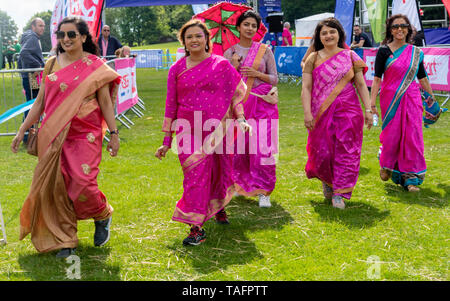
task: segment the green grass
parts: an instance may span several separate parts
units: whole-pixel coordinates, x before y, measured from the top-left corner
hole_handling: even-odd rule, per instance
[[[158,44],[148,45],[133,47],[132,50],[152,49],[160,49],[164,50],[165,53],[168,48],[171,54],[176,54],[178,48],[182,47],[182,45],[177,41],[173,42],[165,43]]]
[[[80,241],[77,254],[81,259],[81,280],[368,280],[367,272],[370,267],[369,256],[378,256],[380,261],[380,280],[448,280],[449,244],[449,218],[448,201],[450,197],[449,163],[450,119],[445,113],[436,125],[424,130],[425,148],[428,172],[420,194],[410,194],[390,182],[383,182],[379,179],[377,158],[379,127],[364,132],[360,177],[352,198],[343,212],[324,203],[319,180],[307,180],[304,170],[307,157],[305,148],[307,133],[303,125],[303,115],[300,103],[300,87],[279,84],[280,138],[280,159],[277,169],[277,184],[272,196],[272,208],[260,209],[256,200],[242,197],[234,198],[227,208],[231,225],[216,225],[212,220],[204,224],[208,237],[205,243],[197,247],[182,247],[182,241],[188,233],[188,226],[170,220],[176,203],[182,194],[182,172],[176,156],[172,152],[161,162],[154,157],[155,150],[160,146],[163,136],[161,129],[164,112],[167,71],[138,70],[138,88],[140,96],[146,103],[145,117],[139,118],[130,112],[126,115],[136,123],[130,131],[121,126],[121,146],[118,157],[112,158],[104,151],[98,179],[100,187],[114,208],[111,240],[104,248],[93,247],[93,220],[80,221],[78,234]],[[67,262],[55,258],[55,253],[37,254],[28,237],[18,242],[20,209],[29,190],[36,158],[27,155],[23,146],[18,154],[12,154],[9,149],[11,137],[0,137],[0,199],[6,224],[9,244],[0,248],[0,280],[66,280]]]

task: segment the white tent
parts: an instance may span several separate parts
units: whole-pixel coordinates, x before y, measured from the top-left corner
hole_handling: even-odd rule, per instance
[[[295,46],[309,46],[315,28],[320,21],[329,17],[334,17],[334,13],[322,13],[299,19],[295,20],[296,36],[296,41]]]

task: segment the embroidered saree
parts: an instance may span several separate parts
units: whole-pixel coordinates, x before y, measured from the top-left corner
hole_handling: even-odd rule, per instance
[[[176,62],[169,70],[167,90],[166,108],[163,126],[163,132],[176,132],[178,157],[183,171],[183,195],[177,203],[172,219],[184,223],[201,226],[229,203],[234,193],[234,188],[231,175],[232,169],[232,149],[234,129],[234,119],[243,113],[242,100],[245,94],[246,88],[239,75],[229,62],[222,57],[213,54],[192,68],[187,69],[185,57]]]
[[[111,216],[113,210],[103,193],[98,189],[97,181],[98,167],[101,161],[102,143],[106,129],[106,125],[96,97],[96,90],[109,83],[112,102],[116,101],[117,86],[120,82],[120,76],[95,55],[89,55],[61,69],[56,61],[50,75],[48,67],[56,57],[52,58],[48,61],[44,70],[45,86],[45,104],[42,122],[38,135],[38,162],[34,172],[31,188],[20,213],[20,236],[21,240],[31,233],[31,240],[38,252],[47,252],[63,248],[73,248],[77,246],[77,220],[92,218],[102,220]]]
[[[381,150],[379,159],[381,167],[392,171],[392,181],[403,186],[422,184],[426,171],[426,164],[424,156],[424,147],[422,127],[423,106],[419,86],[415,81],[419,65],[423,60],[423,52],[418,48],[408,44],[395,51],[386,63],[386,68],[381,85],[380,98],[380,104],[382,120],[382,131],[380,136]]]
[[[309,131],[307,146],[308,159],[305,170],[308,178],[317,178],[332,188],[335,195],[340,195],[345,198],[350,199],[358,178],[363,134],[364,118],[359,99],[352,81],[356,72],[367,69],[366,65],[354,51],[342,50],[313,69],[317,53],[311,54],[306,63],[305,73],[311,73],[313,82],[311,94],[311,111],[314,118],[314,128]]]
[[[233,179],[235,183],[236,190],[239,194],[250,197],[262,194],[267,196],[271,194],[275,187],[276,181],[276,157],[278,154],[278,121],[279,117],[277,104],[271,104],[259,97],[249,93],[251,92],[258,95],[267,95],[272,88],[278,81],[275,60],[271,50],[264,44],[253,42],[249,49],[243,47],[238,44],[234,46],[225,52],[224,57],[230,60],[234,51],[243,58],[241,67],[246,66],[251,67],[265,74],[269,74],[270,82],[267,83],[257,78],[248,78],[241,75],[248,88],[246,97],[244,100],[244,108],[245,116],[248,122],[253,128],[252,136],[245,132],[244,140],[245,148],[239,150],[236,143],[235,155],[233,161]],[[242,133],[237,133],[237,140],[241,138]]]

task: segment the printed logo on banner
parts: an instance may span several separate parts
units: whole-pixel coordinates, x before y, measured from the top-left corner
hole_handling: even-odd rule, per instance
[[[365,58],[365,62],[368,67],[368,70],[366,74],[365,75],[366,80],[373,81],[375,73],[375,62],[376,56],[366,56]]]
[[[115,61],[116,70],[122,78],[119,87],[117,98],[117,113],[120,114],[124,111],[132,107],[138,100],[138,96],[136,82],[136,66],[134,58],[123,58]]]
[[[444,85],[448,85],[449,63],[449,56],[439,55],[424,55],[424,65],[429,78],[431,84]]]
[[[288,55],[285,53],[283,53],[279,55],[278,62],[277,62],[279,67],[282,68],[287,65],[295,63],[294,62],[294,60],[293,55]]]

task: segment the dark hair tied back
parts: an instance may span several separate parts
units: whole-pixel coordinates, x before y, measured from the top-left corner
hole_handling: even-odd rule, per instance
[[[82,46],[84,51],[95,55],[100,56],[100,52],[97,43],[94,42],[88,26],[86,22],[82,19],[78,17],[65,17],[58,25],[57,31],[59,31],[63,24],[71,23],[76,26],[78,31],[81,36],[85,35],[86,39]],[[57,54],[65,52],[61,45],[60,41],[58,41],[57,46]]]

